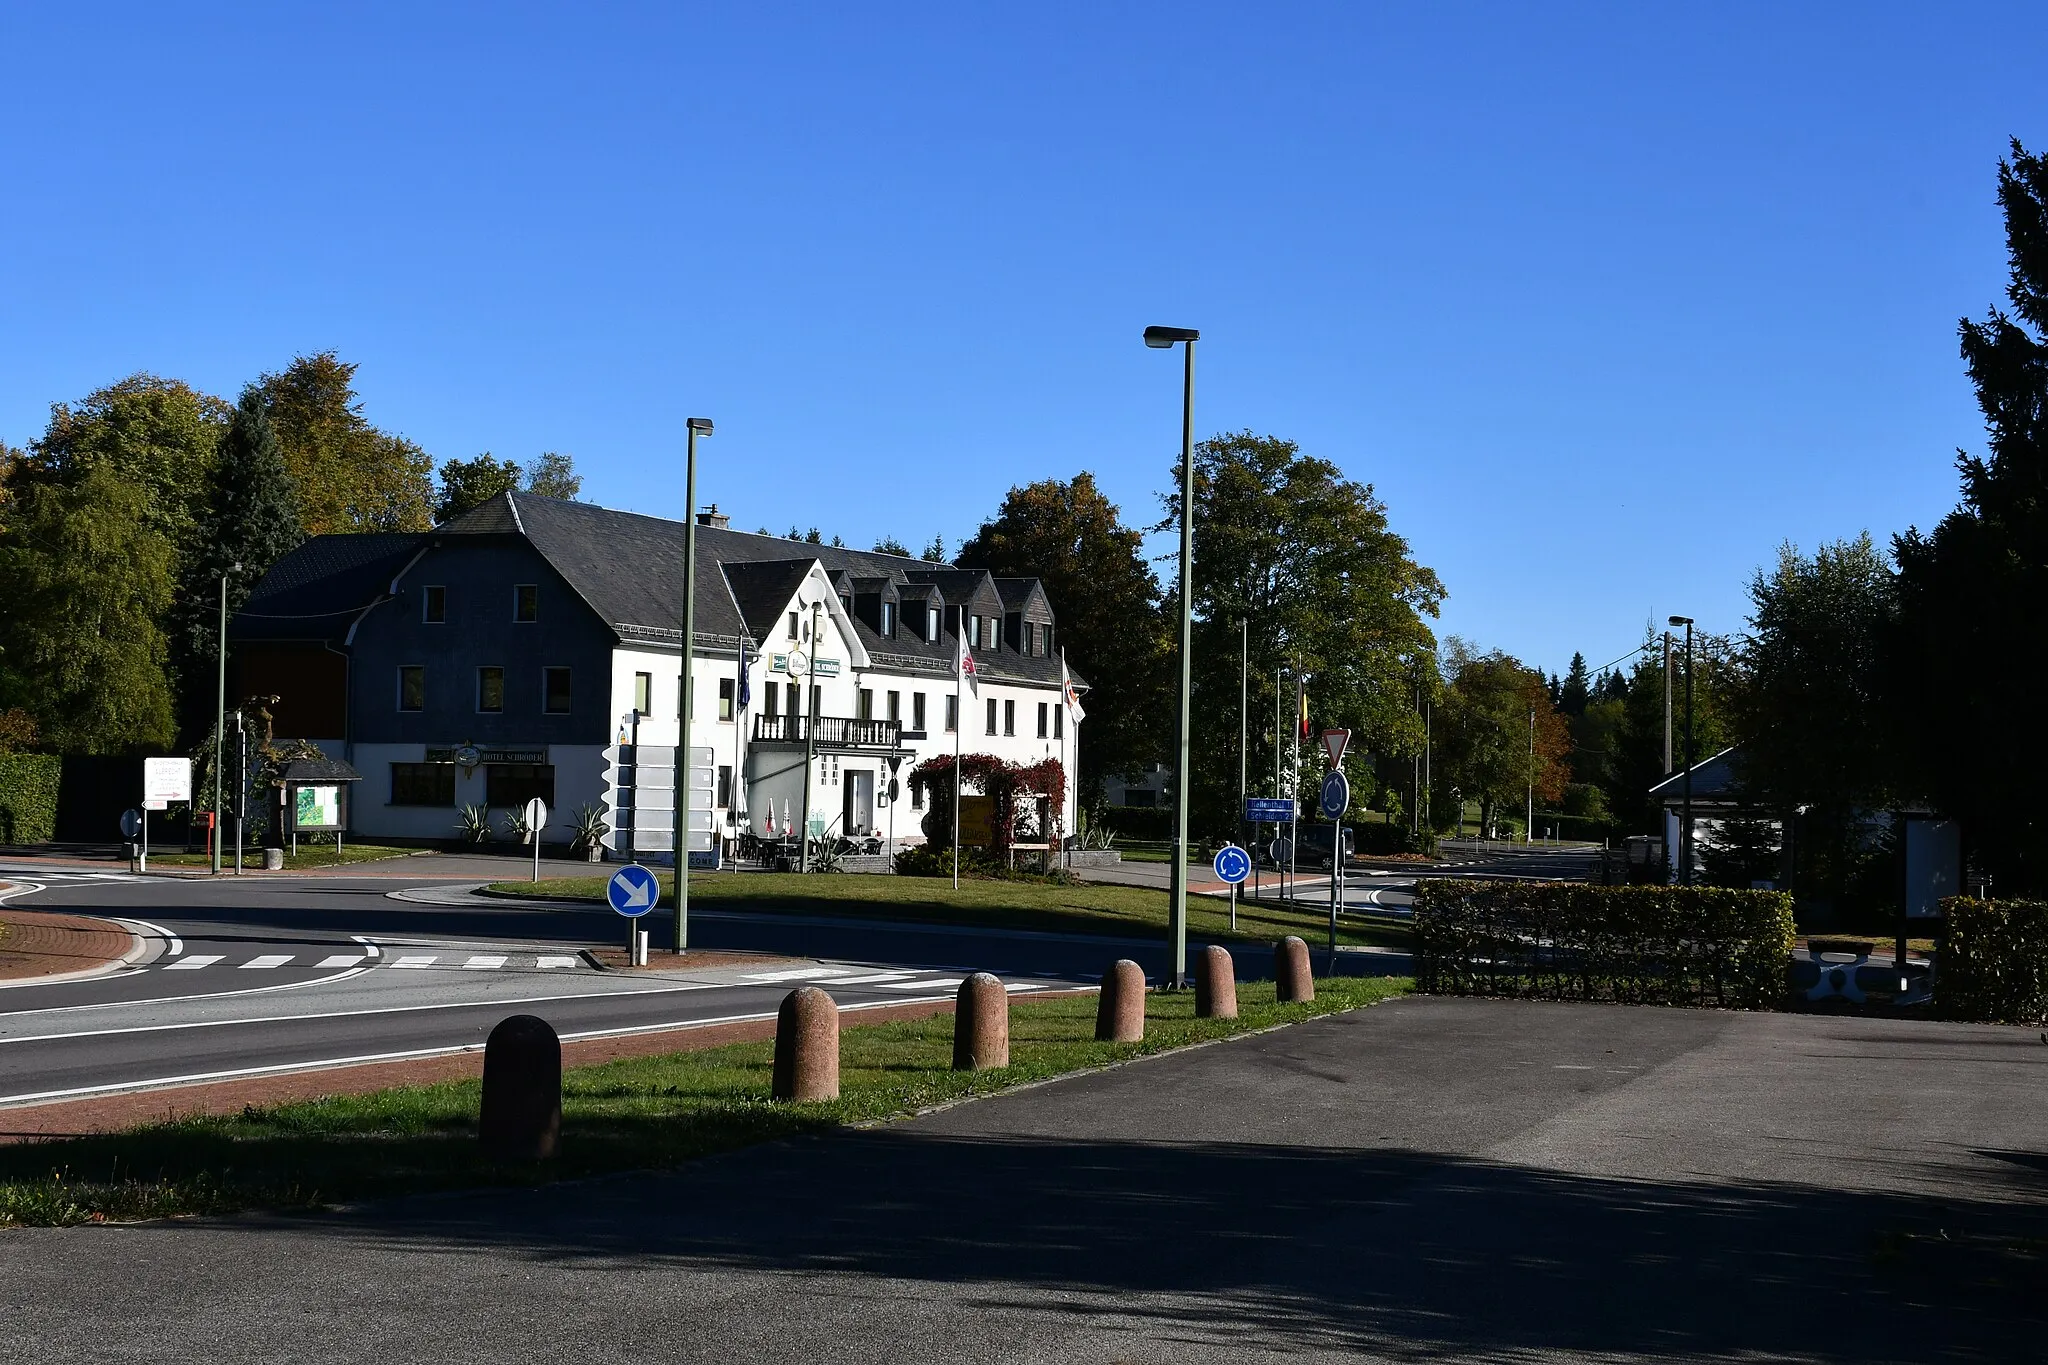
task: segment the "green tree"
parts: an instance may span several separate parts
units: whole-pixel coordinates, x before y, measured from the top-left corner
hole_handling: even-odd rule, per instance
[[[441,492],[435,515],[436,523],[445,523],[502,494],[521,487],[522,469],[513,461],[496,459],[487,451],[471,460],[447,460],[440,468]]]
[[[934,563],[943,563],[947,562],[944,537],[940,535],[935,535],[932,541],[924,550],[922,556],[926,561]]]
[[[1565,677],[1556,690],[1559,708],[1569,716],[1578,716],[1583,714],[1590,700],[1591,678],[1583,653],[1575,651]]]
[[[102,468],[144,491],[143,509],[148,526],[166,537],[176,554],[188,550],[205,506],[217,445],[230,413],[227,403],[177,380],[139,373],[90,393],[76,404],[53,404],[47,430],[20,459],[12,481],[18,486],[33,484],[79,485],[91,471]]]
[[[43,743],[55,753],[114,754],[167,745],[173,740],[173,713],[161,620],[171,598],[173,555],[169,539],[153,523],[150,495],[142,485],[121,476],[111,462],[90,462],[77,481],[31,484],[10,502],[0,534],[0,580],[8,585],[9,611],[0,614],[0,643],[17,696],[0,698],[0,706],[20,706],[32,716]]]
[[[1566,760],[1572,746],[1565,716],[1553,706],[1545,675],[1498,651],[1477,654],[1461,640],[1449,639],[1442,661],[1448,682],[1436,718],[1436,786],[1458,787],[1464,799],[1480,801],[1482,828],[1491,828],[1503,810],[1519,812],[1525,806],[1532,777],[1538,808],[1553,808],[1563,797],[1572,773]]]
[[[1425,618],[1434,616],[1445,593],[1434,572],[1416,563],[1371,486],[1351,480],[1332,462],[1302,454],[1295,442],[1245,431],[1210,438],[1195,449],[1194,685],[1191,804],[1205,833],[1237,831],[1241,621],[1249,634],[1250,750],[1245,764],[1255,791],[1273,763],[1266,741],[1274,714],[1274,670],[1308,674],[1314,724],[1353,730],[1353,788],[1363,800],[1373,784],[1360,778],[1375,763],[1406,768],[1423,743],[1417,691],[1433,689],[1435,640]],[[1178,530],[1179,470],[1162,501],[1168,516],[1154,530]],[[1169,593],[1167,619],[1178,610]]]
[[[253,386],[245,390],[223,437],[195,553],[187,557],[180,579],[182,584],[174,638],[180,660],[211,669],[217,659],[221,581],[227,579],[227,610],[233,615],[272,566],[303,539],[295,486],[286,467],[261,393]],[[214,679],[209,676],[187,679],[185,712],[188,732],[194,714],[212,714]]]
[[[1903,760],[1903,787],[1963,821],[1974,855],[2008,893],[2048,891],[2048,815],[2037,790],[2048,756],[2048,737],[2028,724],[2037,682],[2048,668],[2048,339],[2048,161],[2015,142],[1997,177],[2009,251],[2008,312],[1994,308],[1983,321],[1961,321],[1961,352],[1986,421],[1987,453],[1958,455],[1963,501],[1928,534],[1912,528],[1893,541],[1898,570],[1899,622],[1888,666],[1893,741]]]
[[[1666,689],[1661,632],[1646,626],[1644,644],[1626,676],[1621,696],[1601,703],[1597,709],[1600,723],[1610,726],[1600,782],[1610,811],[1632,833],[1661,833],[1661,806],[1650,798],[1649,790],[1685,761],[1685,663],[1682,645],[1674,647],[1671,680],[1672,768],[1663,763]],[[1732,697],[1743,683],[1738,651],[1729,637],[1697,630],[1693,648],[1694,757],[1701,763],[1734,743],[1737,731],[1731,720]]]
[[[354,531],[416,531],[430,528],[436,506],[433,459],[413,442],[379,431],[366,420],[353,386],[357,364],[340,361],[332,351],[297,357],[283,372],[263,374],[257,383],[267,403],[283,457],[297,489],[304,528],[309,535]]]
[[[873,547],[873,552],[908,558],[912,557],[910,551],[896,538],[892,535],[885,535],[876,541]]]
[[[1070,480],[1048,479],[1010,489],[997,513],[960,549],[959,567],[985,570],[999,577],[1040,578],[1056,615],[1055,639],[1077,673],[1090,684],[1077,786],[1085,806],[1098,802],[1106,775],[1135,775],[1161,756],[1167,720],[1165,680],[1166,638],[1160,613],[1158,581],[1144,560],[1141,533],[1123,524],[1119,508],[1100,492],[1091,474],[1082,471]]]
[[[543,453],[527,464],[524,471],[526,490],[538,496],[562,500],[575,500],[580,494],[583,480],[574,467],[573,458],[567,454],[549,451]]]

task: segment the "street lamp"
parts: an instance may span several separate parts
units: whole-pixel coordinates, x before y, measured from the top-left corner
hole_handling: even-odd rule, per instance
[[[1145,346],[1162,350],[1184,343],[1184,383],[1179,570],[1180,624],[1177,743],[1175,836],[1171,851],[1170,909],[1171,985],[1178,989],[1186,984],[1187,875],[1185,858],[1190,794],[1189,773],[1192,625],[1193,492],[1192,456],[1194,349],[1200,333],[1195,329],[1154,326],[1144,330]]]
[[[221,839],[222,831],[223,776],[222,771],[225,716],[225,676],[228,584],[230,576],[242,570],[241,562],[235,562],[221,577],[218,645],[217,654],[217,701],[213,764],[214,781],[211,874],[219,875],[222,869]]]
[[[693,708],[694,623],[694,599],[696,552],[695,478],[697,437],[713,435],[713,423],[709,418],[686,418],[686,481],[684,594],[679,711],[679,738],[674,770],[676,789],[674,951],[678,956],[686,952],[688,927],[687,912],[688,901],[691,719]]]
[[[1529,742],[1527,804],[1525,812],[1525,845],[1533,845],[1533,787],[1535,726],[1536,712],[1533,706],[1529,710]]]
[[[1673,615],[1668,618],[1669,626],[1684,626],[1685,696],[1684,766],[1682,780],[1682,806],[1680,840],[1681,861],[1679,870],[1681,884],[1689,885],[1692,881],[1692,786],[1694,761],[1694,704],[1692,648],[1694,622],[1692,618]]]

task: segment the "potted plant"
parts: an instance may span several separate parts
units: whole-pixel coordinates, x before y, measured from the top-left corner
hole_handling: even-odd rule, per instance
[[[603,851],[603,839],[610,831],[609,825],[603,820],[601,808],[587,803],[578,807],[572,818],[572,847],[583,854],[590,863],[600,861]]]

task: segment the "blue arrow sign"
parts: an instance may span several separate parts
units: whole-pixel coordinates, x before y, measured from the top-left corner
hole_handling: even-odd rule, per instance
[[[611,908],[622,916],[639,917],[654,909],[658,898],[658,886],[654,872],[637,864],[629,864],[614,874],[607,884],[607,899]]]
[[[1245,820],[1249,823],[1272,823],[1281,824],[1293,822],[1297,816],[1297,807],[1294,798],[1270,798],[1248,797],[1245,803]]]
[[[1233,885],[1243,882],[1248,878],[1251,868],[1251,860],[1245,850],[1235,845],[1227,844],[1218,850],[1213,861],[1213,868],[1219,879]]]
[[[1348,780],[1341,770],[1332,770],[1325,777],[1321,785],[1319,807],[1325,817],[1332,820],[1340,819],[1348,808],[1350,793]]]

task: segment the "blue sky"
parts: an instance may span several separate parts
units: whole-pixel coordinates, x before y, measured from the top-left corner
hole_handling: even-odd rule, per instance
[[[224,393],[299,353],[332,348],[357,363],[369,417],[443,457],[573,452],[595,501],[666,515],[682,511],[681,418],[714,417],[699,484],[745,528],[817,525],[854,543],[967,536],[1013,483],[1091,469],[1133,521],[1150,521],[1178,443],[1178,363],[1139,344],[1149,322],[1201,327],[1197,428],[1284,434],[1378,488],[1397,527],[1451,590],[1439,628],[1559,670],[1576,647],[1600,664],[1674,610],[1710,629],[1740,628],[1746,579],[1778,546],[1933,523],[1955,501],[1954,448],[1980,444],[1982,426],[1956,355],[1956,320],[2001,300],[2005,266],[1993,174],[2008,137],[2048,147],[2048,6],[956,5],[203,8],[12,5],[0,19],[0,436],[19,445],[41,431],[49,404],[144,368]]]

